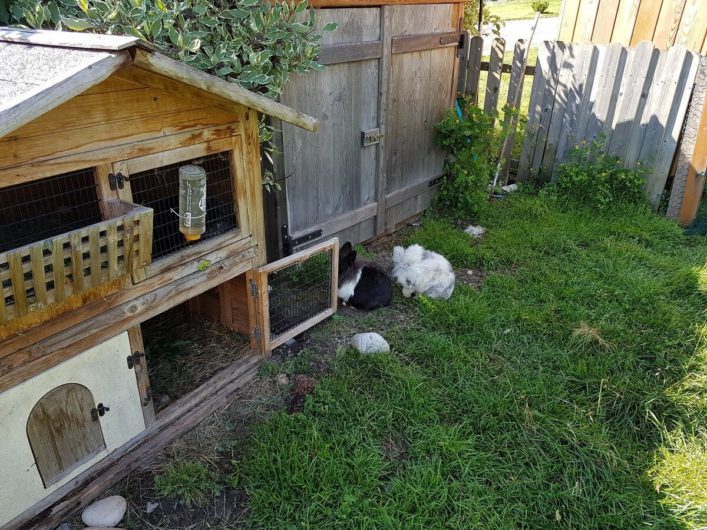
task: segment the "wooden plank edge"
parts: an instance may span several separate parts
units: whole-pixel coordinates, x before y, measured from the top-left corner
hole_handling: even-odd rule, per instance
[[[392,37],[391,54],[398,54],[419,51],[430,50],[447,47],[455,47],[459,45],[459,41],[463,32],[459,31],[454,31],[450,32],[442,32],[425,34],[396,36]]]
[[[49,530],[59,524],[61,520],[83,508],[103,492],[154,457],[163,447],[195,426],[201,421],[223,406],[256,375],[260,359],[257,355],[249,355],[232,363],[199,387],[171,405],[162,415],[158,415],[154,423],[144,431],[99,462],[8,523],[5,528],[23,528],[35,530]]]
[[[383,42],[379,39],[378,41],[362,42],[341,44],[323,45],[319,55],[318,62],[323,65],[328,66],[337,64],[354,62],[373,59],[380,58],[383,52]]]

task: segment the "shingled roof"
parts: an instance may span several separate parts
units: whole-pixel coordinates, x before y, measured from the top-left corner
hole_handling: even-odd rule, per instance
[[[317,130],[318,122],[313,118],[263,96],[169,58],[157,52],[150,44],[133,37],[52,31],[39,31],[0,27],[0,138],[104,80],[120,68],[131,65],[162,75],[209,93],[219,99],[249,107],[311,131]]]

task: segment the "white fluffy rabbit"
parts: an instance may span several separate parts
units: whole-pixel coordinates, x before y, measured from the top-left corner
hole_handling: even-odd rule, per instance
[[[408,297],[417,293],[426,295],[432,298],[448,299],[453,293],[455,282],[455,276],[451,265],[447,259],[441,255],[425,249],[419,245],[413,245],[405,249],[401,247],[395,247],[393,251],[393,261],[394,265],[393,274],[394,278],[401,288],[403,296]]]

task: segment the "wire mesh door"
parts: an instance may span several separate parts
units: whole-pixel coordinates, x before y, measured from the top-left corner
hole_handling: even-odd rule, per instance
[[[251,293],[255,301],[257,326],[253,335],[255,344],[259,351],[266,355],[289,339],[300,334],[336,312],[337,306],[338,263],[339,243],[337,237],[310,248],[249,272]]]

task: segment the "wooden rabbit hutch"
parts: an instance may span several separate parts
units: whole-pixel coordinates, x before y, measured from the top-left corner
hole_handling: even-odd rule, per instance
[[[0,28],[0,383],[0,527],[53,528],[67,512],[77,509],[151,456],[159,448],[225,403],[255,372],[260,355],[333,312],[336,300],[336,240],[266,267],[258,127],[260,112],[314,132],[318,126],[315,119],[159,54],[146,43],[127,37]],[[206,313],[249,338],[252,351],[155,415],[140,324],[188,300],[191,310]],[[187,165],[204,171],[206,228],[198,241],[188,242],[180,232],[180,169]],[[276,306],[302,288],[320,297],[299,311],[282,311]],[[269,284],[290,269],[298,273],[284,291]],[[314,266],[305,267],[312,256],[320,256]]]

